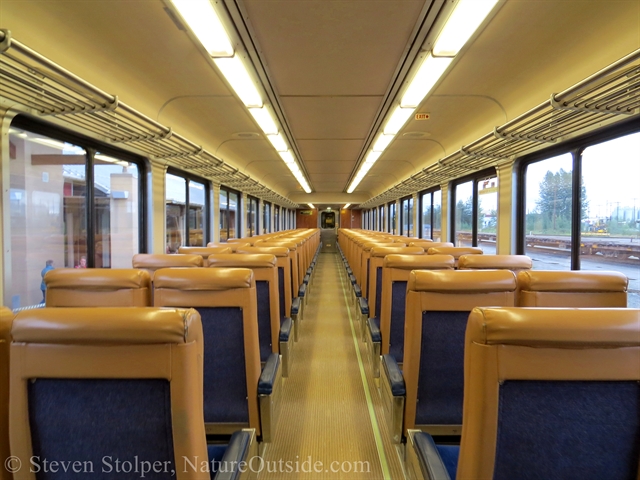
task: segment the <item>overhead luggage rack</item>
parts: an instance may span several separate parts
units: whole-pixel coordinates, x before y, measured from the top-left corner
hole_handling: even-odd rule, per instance
[[[612,122],[640,115],[640,48],[561,93],[550,94],[550,99],[529,111],[447,156],[384,192],[361,204],[360,207],[373,207],[451,180],[462,175],[511,162],[516,158],[573,135],[585,133],[604,122]]]
[[[167,165],[193,172],[241,191],[290,208],[299,207],[294,202],[264,186],[191,141],[120,101],[117,96],[106,93],[14,39],[8,30],[0,30],[0,97],[13,102],[10,106],[40,117],[55,117],[76,128],[99,136],[112,144],[129,146],[148,155],[153,159]]]

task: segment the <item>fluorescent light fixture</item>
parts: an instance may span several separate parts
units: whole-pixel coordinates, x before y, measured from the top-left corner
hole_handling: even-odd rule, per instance
[[[279,132],[277,135],[267,135],[267,137],[276,150],[276,151],[281,152],[287,152],[288,148],[286,143],[283,137]]]
[[[381,134],[378,138],[373,147],[373,151],[382,153],[387,147],[391,142],[394,139],[395,135],[389,135]]]
[[[499,0],[460,0],[456,6],[445,24],[436,41],[433,50],[433,55],[438,56],[455,56],[477,29],[487,16]]]
[[[226,79],[243,103],[248,107],[262,107],[263,103],[262,98],[257,89],[251,77],[242,60],[237,54],[232,57],[224,58],[215,58],[214,61]]]
[[[308,206],[313,209],[317,208],[311,203],[308,203]]]
[[[433,57],[430,53],[427,54],[418,70],[411,81],[400,102],[401,107],[417,107],[428,94],[451,63],[452,58],[440,57]]]
[[[211,3],[210,0],[171,0],[173,4],[181,16],[209,54],[214,57],[230,57],[234,54],[234,50],[231,41]]]
[[[248,109],[251,114],[259,126],[262,130],[264,134],[269,135],[275,135],[279,133],[278,128],[270,112],[265,105],[261,108],[250,108]]]
[[[286,165],[295,164],[295,160],[290,150],[287,151],[279,152],[279,154]]]
[[[381,156],[382,152],[374,151],[370,151],[367,156],[364,163],[367,164],[373,165],[378,159]]]
[[[349,203],[347,204],[343,207],[343,209],[347,209],[351,204]]]
[[[404,108],[401,106],[397,106],[393,113],[389,118],[382,132],[386,135],[396,135],[412,115],[415,110],[416,109],[412,107]]]

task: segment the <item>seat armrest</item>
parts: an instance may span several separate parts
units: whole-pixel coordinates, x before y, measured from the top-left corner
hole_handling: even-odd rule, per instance
[[[299,313],[300,307],[300,299],[301,298],[297,297],[293,299],[291,305],[291,315],[296,315]]]
[[[260,376],[258,384],[258,395],[270,395],[273,390],[274,383],[277,377],[277,373],[280,366],[280,356],[276,353],[272,353],[268,358]]]
[[[368,318],[367,321],[367,326],[368,326],[372,341],[380,343],[381,341],[381,334],[379,324],[379,318]]]
[[[351,285],[356,285],[357,283],[357,281],[354,275],[352,274],[350,274],[349,276],[350,282],[353,284]]]
[[[360,311],[362,315],[366,315],[368,318],[369,312],[370,314],[369,309],[368,300],[362,297],[359,297],[358,299]]]
[[[422,473],[425,479],[432,480],[451,480],[450,472],[451,473],[440,454],[440,447],[436,446],[431,435],[423,432],[413,432],[413,446],[415,450]],[[457,461],[455,465],[448,465],[456,470]],[[449,460],[457,460],[457,458],[453,458]],[[446,453],[448,454],[453,453],[453,451]]]
[[[362,293],[361,288],[358,284],[354,284],[353,286],[356,297],[360,298],[362,297]]]
[[[307,285],[310,281],[310,275],[308,272],[304,277],[303,281],[304,285]]]
[[[236,431],[231,437],[230,442],[226,449],[220,464],[220,468],[213,478],[216,480],[238,480],[242,474],[242,470],[246,471],[246,464],[250,459],[248,458],[250,450],[252,433],[245,431]],[[245,462],[241,466],[241,462]]]
[[[307,287],[307,286],[306,282],[305,284],[302,284],[299,288],[298,296],[302,298],[305,296]]]
[[[391,391],[393,396],[406,396],[406,389],[404,379],[401,371],[395,359],[390,355],[382,355],[382,362],[390,382]]]
[[[279,336],[279,341],[283,342],[287,342],[289,339],[292,328],[293,323],[291,318],[289,317],[285,317],[282,322],[281,324]]]

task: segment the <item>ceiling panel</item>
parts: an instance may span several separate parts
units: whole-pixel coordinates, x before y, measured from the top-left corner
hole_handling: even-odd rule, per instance
[[[280,0],[242,0],[250,24],[277,91],[281,95],[380,95],[384,93],[401,56],[409,40],[424,1],[418,0],[310,0],[301,1]]]
[[[337,161],[313,161],[311,162],[305,162],[307,170],[310,174],[332,172],[336,174],[348,174],[352,171],[352,167],[349,162]]]
[[[328,161],[344,161],[352,165],[359,154],[362,147],[362,140],[335,140],[327,139],[325,140],[298,140],[298,145],[300,152],[304,159],[307,166],[311,162]]]

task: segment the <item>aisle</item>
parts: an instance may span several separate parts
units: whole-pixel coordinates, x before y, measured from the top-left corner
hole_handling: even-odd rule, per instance
[[[381,415],[379,423],[374,412],[381,414],[379,396],[366,365],[367,375],[358,357],[363,348],[356,349],[350,318],[346,307],[344,279],[339,276],[338,254],[319,254],[315,280],[301,326],[299,342],[295,346],[294,362],[289,377],[284,381],[283,407],[273,441],[264,454],[264,469],[259,476],[260,480],[329,479],[404,479],[396,449],[391,446]]]

